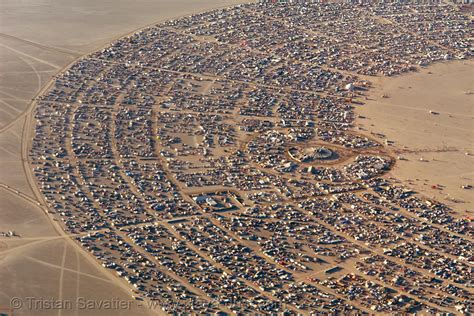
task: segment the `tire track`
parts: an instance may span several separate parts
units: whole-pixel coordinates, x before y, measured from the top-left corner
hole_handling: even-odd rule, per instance
[[[61,301],[63,300],[63,295],[64,287],[63,289],[64,281],[64,275],[66,259],[67,251],[67,244],[68,243],[64,242],[63,250],[63,254],[60,268],[60,272],[58,294],[58,300]],[[60,307],[58,310],[58,316],[61,316],[62,314],[62,310]]]
[[[0,33],[0,37],[11,39],[39,48],[46,50],[57,52],[73,56],[78,56],[83,54],[83,52],[79,52],[57,47],[52,46],[48,46],[32,41],[24,39],[11,35],[4,33]]]
[[[18,54],[29,58],[43,64],[48,65],[52,67],[57,70],[61,68],[60,66],[47,61],[36,57],[21,51],[4,44],[1,44],[0,42],[0,47],[3,47],[9,50]]]
[[[113,283],[113,281],[90,274],[82,272],[72,269],[53,264],[30,256],[23,256],[27,259],[43,265],[58,269],[62,269],[69,272],[74,273],[80,276],[84,276],[102,281],[108,283]]]

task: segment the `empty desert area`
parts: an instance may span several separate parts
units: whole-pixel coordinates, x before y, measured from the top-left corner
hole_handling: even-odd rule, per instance
[[[462,7],[451,0],[430,2],[342,1],[146,0],[0,0],[0,316],[23,315],[34,316],[217,314],[229,315],[400,314],[414,315],[467,314],[474,312],[473,294],[474,144],[474,63],[472,46],[473,4]]]
[[[358,120],[369,133],[379,133],[379,139],[392,141],[391,146],[403,160],[399,160],[392,172],[394,177],[404,181],[408,185],[423,193],[446,202],[459,212],[460,216],[473,216],[474,198],[473,190],[468,188],[474,184],[474,61],[444,62],[424,68],[419,71],[392,78],[377,78],[373,80],[374,86],[370,97],[363,106],[357,108],[357,112],[365,118]]]

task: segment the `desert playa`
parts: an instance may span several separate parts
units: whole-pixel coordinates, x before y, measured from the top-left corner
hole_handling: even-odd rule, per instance
[[[360,124],[367,130],[392,143],[390,147],[397,153],[400,159],[392,171],[393,176],[411,187],[429,196],[445,202],[458,211],[460,216],[472,216],[474,201],[473,189],[468,189],[473,185],[474,169],[474,62],[470,60],[438,63],[422,69],[417,73],[411,73],[395,77],[371,78],[374,85],[370,99],[356,111],[365,118],[359,119]]]

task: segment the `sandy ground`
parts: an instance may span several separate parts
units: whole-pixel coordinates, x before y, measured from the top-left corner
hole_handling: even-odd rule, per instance
[[[92,313],[90,309],[29,309],[25,303],[27,297],[42,297],[46,299],[60,299],[74,301],[78,296],[98,300],[131,300],[130,292],[120,280],[101,267],[87,254],[58,231],[44,211],[37,203],[38,199],[24,171],[25,154],[23,141],[31,137],[25,130],[25,120],[30,119],[31,100],[58,72],[80,56],[99,49],[114,39],[146,25],[168,19],[215,8],[243,2],[238,0],[140,0],[132,1],[120,0],[82,1],[62,0],[17,1],[11,0],[1,0],[0,5],[0,232],[13,231],[20,234],[21,238],[10,238],[0,237],[0,312],[7,311],[14,296],[23,299],[24,307],[15,311],[15,315],[145,315],[160,313],[133,303],[130,309],[108,310],[104,309],[96,310]]]
[[[358,108],[357,113],[365,117],[357,120],[367,131],[386,135],[381,138],[395,142],[392,146],[405,160],[398,160],[392,175],[430,197],[434,197],[449,204],[462,216],[474,212],[474,189],[464,189],[460,187],[474,184],[474,60],[435,64],[419,72],[392,78],[377,78],[371,80],[374,84],[374,89],[370,93],[370,100]]]

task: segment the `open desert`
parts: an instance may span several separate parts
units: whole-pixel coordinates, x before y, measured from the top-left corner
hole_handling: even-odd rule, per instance
[[[390,146],[400,158],[392,172],[393,176],[413,188],[448,204],[458,211],[460,216],[472,216],[474,208],[474,198],[473,189],[469,189],[474,183],[474,62],[471,60],[439,63],[422,69],[416,73],[411,73],[395,77],[381,77],[370,80],[375,84],[364,105],[357,108],[358,114],[364,117],[359,119],[360,125],[369,132],[368,134],[390,142]]]

